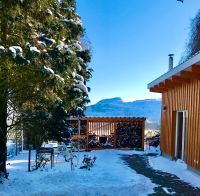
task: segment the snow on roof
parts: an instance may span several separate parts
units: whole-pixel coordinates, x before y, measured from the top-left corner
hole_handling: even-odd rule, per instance
[[[197,53],[197,54],[193,56],[185,62],[173,68],[173,69],[162,75],[150,83],[149,82],[148,87],[149,89],[153,87],[163,81],[173,76],[186,69],[195,64],[195,65],[199,65],[200,67],[200,53]]]

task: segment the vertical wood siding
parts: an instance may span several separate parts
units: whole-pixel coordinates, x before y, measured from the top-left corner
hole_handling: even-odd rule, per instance
[[[161,151],[173,157],[175,153],[175,117],[176,111],[181,110],[186,111],[186,130],[185,151],[185,155],[184,159],[186,163],[190,166],[200,170],[200,80],[194,80],[189,83],[185,83],[181,85],[174,88],[170,89],[162,94],[162,101],[161,124]],[[166,111],[163,110],[163,106],[166,106]]]

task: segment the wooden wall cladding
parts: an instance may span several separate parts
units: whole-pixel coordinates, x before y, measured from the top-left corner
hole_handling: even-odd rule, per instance
[[[200,170],[200,80],[194,80],[189,83],[184,83],[163,93],[162,94],[162,101],[161,124],[161,151],[173,157],[175,153],[175,115],[176,111],[182,110],[186,111],[186,129],[185,150],[185,154],[184,161],[190,166],[199,170]]]

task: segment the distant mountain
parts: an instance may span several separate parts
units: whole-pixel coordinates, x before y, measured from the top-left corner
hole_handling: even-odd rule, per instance
[[[102,116],[106,117],[110,116],[117,117],[121,116],[122,117],[146,117],[147,119],[146,124],[146,128],[153,129],[159,129],[160,116],[161,108],[161,103],[160,99],[151,99],[139,100],[131,102],[124,102],[121,98],[117,97],[117,98],[108,99],[104,99],[93,105],[88,106],[86,110],[86,116],[95,116],[99,117]]]

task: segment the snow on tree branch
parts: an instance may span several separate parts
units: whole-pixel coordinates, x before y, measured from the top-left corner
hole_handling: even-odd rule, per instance
[[[76,87],[80,88],[81,90],[87,94],[88,94],[88,89],[86,85],[81,81],[77,81]]]

